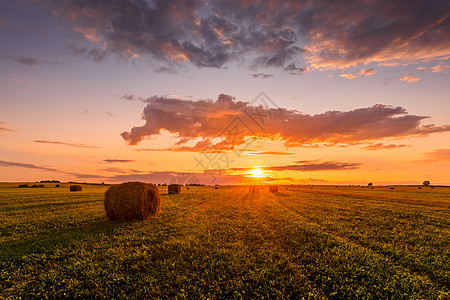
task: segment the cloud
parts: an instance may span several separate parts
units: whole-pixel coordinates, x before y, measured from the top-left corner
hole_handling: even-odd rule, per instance
[[[374,69],[370,68],[371,69],[364,69],[360,71],[360,75],[361,77],[366,76],[372,76],[376,74],[378,72]]]
[[[256,152],[251,152],[248,154],[257,155],[291,155],[296,153],[288,152],[271,151],[254,151]]]
[[[416,82],[421,80],[422,79],[418,77],[411,73],[409,74],[404,76],[400,76],[399,79],[400,81],[409,82]]]
[[[52,141],[40,140],[36,140],[33,142],[38,143],[49,144],[62,145],[74,147],[81,148],[92,148],[98,149],[101,147],[86,145],[87,144],[69,143],[58,141]]]
[[[409,145],[400,144],[402,145],[391,144],[385,145],[382,143],[378,143],[376,144],[372,144],[362,148],[362,149],[369,150],[383,150],[385,149],[390,150],[406,147]]]
[[[101,176],[96,175],[84,174],[62,171],[54,168],[35,165],[33,164],[17,162],[13,162],[0,160],[0,167],[11,167],[18,168],[16,167],[23,168],[41,170],[53,172],[70,175],[74,176],[78,178],[101,178]]]
[[[137,174],[144,173],[143,171],[132,169],[123,169],[115,167],[109,167],[100,170],[98,171],[103,171],[115,173],[126,174]]]
[[[330,181],[323,179],[319,179],[308,177],[310,178],[307,178],[296,180],[300,183],[325,183]]]
[[[450,161],[450,149],[438,149],[431,152],[425,153],[425,156],[435,160],[441,160]]]
[[[378,72],[374,69],[370,68],[371,69],[363,69],[358,72],[358,75],[352,74],[341,74],[338,76],[343,77],[349,79],[353,79],[363,77],[367,77],[375,75]]]
[[[0,122],[0,132],[17,132],[17,130],[12,129],[5,126],[5,125],[9,124],[5,122]]]
[[[250,137],[254,138],[283,141],[287,147],[302,146],[316,146],[317,143],[331,145],[345,144],[350,145],[356,143],[370,142],[386,138],[400,138],[414,136],[425,136],[433,133],[450,131],[450,125],[437,126],[432,124],[423,125],[422,121],[428,117],[408,114],[404,108],[378,104],[365,108],[360,108],[349,111],[328,111],[320,114],[310,115],[284,108],[275,108],[260,106],[254,106],[242,101],[236,101],[232,96],[221,94],[216,101],[208,100],[192,100],[174,99],[154,96],[147,99],[147,105],[144,109],[142,116],[145,124],[124,132],[120,134],[129,145],[137,145],[145,138],[158,137],[163,129],[179,137],[179,141],[173,146],[178,149],[188,142],[201,137],[203,145],[197,144],[194,148],[200,149],[204,146],[212,143],[213,139],[221,139],[217,146],[221,150],[232,149],[237,146],[248,144]]]
[[[253,74],[251,75],[255,78],[262,78],[264,79],[271,78],[275,77],[271,74],[261,73],[255,73],[257,74]]]
[[[315,171],[320,171],[341,170],[350,170],[359,169],[362,163],[347,163],[332,161],[325,162],[303,161],[298,161],[294,164],[290,165],[277,166],[265,167],[262,169],[273,171],[300,171],[304,172]]]
[[[189,62],[196,67],[222,68],[233,62],[244,62],[252,68],[268,67],[281,69],[293,74],[301,74],[302,69],[295,64],[304,60],[306,67],[323,69],[344,68],[357,65],[366,65],[372,62],[382,65],[394,65],[412,63],[424,60],[436,60],[450,55],[449,4],[441,0],[420,0],[412,2],[404,0],[394,2],[387,0],[350,2],[343,0],[329,1],[300,0],[251,2],[234,0],[226,1],[221,0],[203,1],[197,0],[73,1],[36,0],[35,2],[65,21],[78,34],[93,44],[92,49],[71,45],[68,51],[100,62],[112,54],[127,58],[150,58],[154,65],[162,63],[154,69],[171,69]]]
[[[349,79],[353,79],[357,77],[353,74],[341,74],[338,76]]]
[[[121,159],[104,159],[103,162],[110,163],[124,163],[135,162],[135,160]]]
[[[415,68],[420,71],[425,71],[428,69],[426,67],[422,66]]]
[[[19,63],[23,65],[30,66],[44,65],[45,64],[55,65],[62,64],[59,62],[53,61],[49,61],[30,57],[18,56],[4,55],[0,55],[1,59],[13,61]]]
[[[437,73],[446,72],[446,70],[450,68],[450,66],[446,64],[442,64],[444,63],[440,64],[439,64],[433,67],[432,68],[432,72]]]

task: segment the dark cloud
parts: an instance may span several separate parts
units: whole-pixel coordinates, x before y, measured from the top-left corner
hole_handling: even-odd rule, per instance
[[[253,106],[246,102],[236,101],[232,96],[221,94],[216,101],[208,100],[187,100],[158,97],[154,96],[145,100],[148,104],[144,109],[142,117],[145,122],[142,126],[134,127],[128,132],[124,132],[120,135],[131,145],[136,145],[145,138],[158,136],[163,129],[175,134],[179,137],[177,148],[191,140],[202,137],[204,144],[208,144],[215,138],[221,138],[222,142],[217,145],[224,149],[229,149],[245,143],[248,137],[272,139],[281,139],[287,147],[298,146],[314,146],[318,143],[331,145],[360,143],[395,137],[424,136],[433,133],[450,131],[450,125],[437,126],[420,124],[427,117],[408,114],[404,108],[379,104],[366,108],[361,108],[345,112],[339,111],[329,111],[324,113],[313,115],[304,114],[296,110],[291,110],[284,108],[272,108],[260,106]]]
[[[265,170],[276,171],[300,171],[304,172],[313,171],[320,171],[341,170],[350,170],[359,169],[362,163],[348,163],[332,161],[325,162],[303,161],[297,161],[295,164],[279,166],[264,167]]]
[[[316,160],[300,160],[302,161],[297,161],[292,164],[288,165],[276,166],[269,166],[259,167],[260,169],[270,171],[297,171],[302,172],[325,171],[332,171],[353,170],[361,168],[361,163],[351,163],[332,161],[324,161],[324,162]],[[229,168],[224,172],[251,172],[255,168]]]
[[[69,44],[66,48],[67,53],[69,53],[75,56],[78,56],[86,58],[98,63],[102,62],[103,61],[108,57],[110,53],[106,50],[98,48],[93,48],[89,49],[85,47],[79,47],[74,44]]]
[[[103,162],[110,163],[124,163],[135,162],[135,160],[121,159],[104,159]]]
[[[264,79],[271,78],[275,77],[271,74],[261,73],[256,73],[251,75],[255,78],[261,78]]]
[[[295,74],[303,72],[297,64],[302,61],[315,68],[340,68],[373,62],[384,65],[415,62],[425,59],[430,60],[444,58],[450,54],[450,2],[443,0],[391,1],[387,0],[350,2],[345,0],[330,1],[300,0],[276,1],[272,0],[256,1],[220,0],[205,1],[195,0],[145,0],[87,1],[67,0],[63,1],[35,0],[39,4],[65,20],[73,29],[98,46],[91,49],[81,48],[73,45],[68,48],[72,53],[100,61],[112,53],[125,57],[146,56],[169,65],[168,69],[188,61],[198,67],[221,68],[233,61],[246,61],[251,68],[269,67],[282,69]]]
[[[97,149],[101,147],[87,145],[85,144],[74,143],[70,143],[58,141],[52,141],[40,140],[36,140],[33,142],[38,143],[49,144],[62,145],[74,147],[81,148],[95,148]]]
[[[27,66],[34,66],[46,64],[55,65],[62,64],[59,62],[53,61],[49,61],[30,57],[18,56],[4,55],[0,55],[1,59],[13,61]]]
[[[377,144],[372,144],[362,148],[362,149],[369,150],[385,150],[383,149],[391,150],[406,147],[408,147],[408,145],[402,144],[399,145],[395,144],[390,144],[386,145],[382,143],[375,143]]]
[[[88,174],[83,174],[71,172],[62,171],[54,168],[41,166],[27,163],[13,162],[6,161],[0,160],[0,167],[8,167],[23,168],[41,170],[53,172],[70,175],[74,176],[78,178],[101,178],[101,176]]]
[[[293,163],[295,164],[276,166],[270,166],[258,167],[261,169],[271,171],[301,171],[303,172],[316,171],[345,170],[350,170],[359,169],[362,163],[350,163],[331,161],[322,162],[318,161],[312,161],[306,160],[308,161],[297,161]],[[250,171],[255,168],[231,168],[227,171]]]

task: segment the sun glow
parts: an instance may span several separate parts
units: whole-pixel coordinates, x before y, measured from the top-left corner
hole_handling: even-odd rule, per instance
[[[251,171],[253,177],[262,177],[264,175],[261,169],[260,168],[256,168]]]

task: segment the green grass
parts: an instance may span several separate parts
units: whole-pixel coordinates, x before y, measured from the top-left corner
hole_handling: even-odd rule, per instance
[[[46,298],[57,299],[88,298],[249,299],[303,298],[312,299],[450,299],[450,188],[441,187],[431,188],[406,187],[363,189],[359,187],[303,186],[280,187],[280,194],[271,194],[266,187],[261,194],[248,194],[246,187],[191,187],[179,195],[167,195],[167,188],[161,187],[162,213],[158,218],[146,221],[114,222],[107,220],[103,206],[104,185],[83,185],[83,192],[68,192],[68,183],[59,189],[48,183],[45,188],[15,188],[2,183],[0,190],[0,298]]]

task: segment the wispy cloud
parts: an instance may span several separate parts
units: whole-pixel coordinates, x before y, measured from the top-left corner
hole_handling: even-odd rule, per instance
[[[37,140],[36,140],[34,141],[35,143],[50,144],[61,145],[74,147],[81,148],[86,148],[99,149],[100,147],[83,144],[75,143],[70,143],[58,141]]]
[[[0,132],[17,132],[17,130],[12,129],[5,126],[5,125],[9,124],[6,122],[0,122]]]
[[[110,163],[124,163],[135,162],[135,160],[123,159],[104,159],[103,162]]]
[[[408,145],[403,144],[397,145],[399,144],[390,144],[386,145],[382,143],[375,143],[377,144],[372,144],[362,148],[362,149],[369,150],[391,150],[406,147],[408,147]]]
[[[41,170],[59,173],[74,176],[78,178],[101,178],[101,176],[88,174],[83,174],[71,172],[68,172],[56,169],[51,167],[41,166],[33,164],[28,163],[14,162],[0,160],[0,167],[6,167],[23,168],[30,169]]]
[[[369,69],[364,69],[359,72],[361,77],[366,77],[375,75],[378,71],[374,70],[376,69],[371,68]]]
[[[432,72],[437,73],[446,72],[450,67],[449,65],[445,63],[440,63],[442,64],[439,64],[431,68],[432,70]]]
[[[98,171],[103,171],[115,173],[124,174],[140,174],[145,172],[143,171],[142,171],[134,169],[125,169],[114,167],[109,167],[107,168],[101,169]]]
[[[357,77],[353,74],[341,74],[338,76],[345,78],[350,79],[354,79]]]
[[[420,123],[428,117],[408,114],[404,108],[378,104],[370,107],[357,109],[349,111],[330,111],[314,115],[305,114],[298,111],[284,108],[269,108],[253,106],[246,102],[238,101],[228,95],[220,94],[217,101],[207,100],[192,100],[174,99],[154,96],[147,99],[147,104],[142,114],[145,124],[120,134],[129,145],[136,145],[147,137],[151,138],[159,135],[163,129],[179,136],[179,141],[171,148],[181,151],[196,151],[210,145],[215,138],[221,138],[222,142],[212,146],[220,150],[227,150],[244,143],[247,136],[256,136],[269,139],[278,139],[284,142],[286,146],[291,147],[309,146],[318,144],[336,145],[341,144],[368,143],[386,138],[395,138],[415,136],[425,136],[433,133],[450,131],[450,125],[437,126],[432,124],[426,125]],[[193,147],[185,146],[186,143],[197,138],[203,139]],[[231,128],[237,128],[242,132],[230,136]]]
[[[253,151],[255,152],[251,152],[248,154],[255,155],[291,155],[296,154],[292,152],[288,152],[272,151]]]
[[[416,82],[421,80],[422,79],[418,77],[411,73],[409,74],[404,76],[400,76],[399,79],[401,81],[412,83],[412,82]]]
[[[450,161],[450,149],[437,149],[431,152],[425,153],[425,156],[431,159],[436,160],[441,160]]]
[[[62,63],[55,61],[51,61],[39,59],[37,58],[20,56],[6,55],[0,55],[0,58],[22,64],[23,65],[30,66],[45,65],[43,64],[54,65],[58,65]]]

